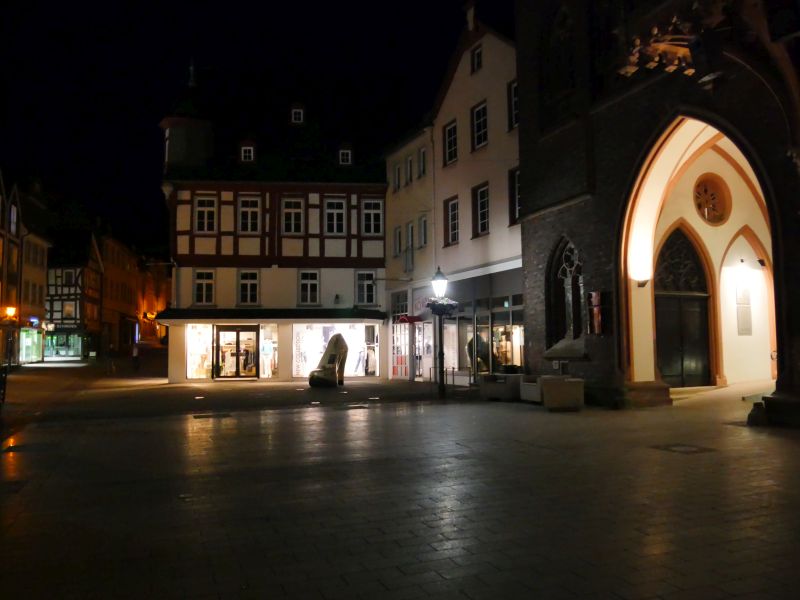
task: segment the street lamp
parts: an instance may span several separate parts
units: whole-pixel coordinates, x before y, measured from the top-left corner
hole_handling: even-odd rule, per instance
[[[5,306],[5,317],[4,322],[7,327],[6,348],[6,353],[7,357],[5,367],[0,384],[0,407],[5,403],[7,386],[7,379],[10,371],[11,361],[11,348],[13,341],[13,325],[15,318],[17,309],[13,306]]]
[[[457,304],[445,297],[448,281],[446,277],[438,266],[437,271],[431,281],[434,293],[434,297],[429,300],[428,305],[432,313],[438,317],[438,397],[441,399],[445,397],[444,360],[443,327],[443,318],[450,313]]]

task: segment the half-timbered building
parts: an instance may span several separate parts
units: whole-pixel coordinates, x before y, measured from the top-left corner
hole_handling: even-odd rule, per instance
[[[49,254],[48,267],[47,312],[48,329],[45,341],[45,360],[81,359],[96,356],[100,345],[102,284],[103,262],[94,234],[85,232],[62,232]]]
[[[169,380],[174,381],[244,378],[301,378],[315,368],[331,335],[341,333],[349,345],[346,376],[381,375],[379,362],[387,353],[381,346],[380,328],[384,320],[384,299],[380,283],[384,278],[384,180],[381,163],[370,164],[344,132],[326,129],[320,111],[307,104],[277,104],[245,125],[256,130],[230,126],[230,117],[213,120],[185,100],[161,123],[165,136],[165,175],[163,189],[171,217],[171,253],[174,260],[172,306],[158,315],[158,322],[169,326]],[[189,100],[197,89],[190,86]]]

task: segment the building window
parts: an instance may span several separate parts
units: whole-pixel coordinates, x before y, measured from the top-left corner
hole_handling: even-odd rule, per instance
[[[75,314],[75,301],[65,301],[63,304],[62,318],[69,319],[74,319],[76,315]]]
[[[418,241],[420,249],[427,246],[428,238],[428,217],[424,215],[419,217],[418,222]]]
[[[482,46],[477,44],[471,51],[471,73],[474,73],[478,71],[482,68]]]
[[[257,304],[259,296],[258,291],[258,271],[239,271],[239,304]]]
[[[17,210],[17,206],[11,203],[10,208],[10,219],[9,224],[10,222],[9,229],[11,234],[16,236],[17,234],[18,215]]]
[[[241,162],[254,162],[254,146],[241,146]]]
[[[326,198],[325,202],[326,234],[331,235],[344,235],[345,231],[345,199],[336,199]]]
[[[509,191],[508,195],[509,199],[509,224],[512,225],[517,223],[519,219],[521,208],[519,176],[519,168],[509,170]]]
[[[481,236],[489,233],[489,188],[487,183],[472,188],[473,215],[473,237]]]
[[[363,235],[382,235],[382,208],[383,202],[380,200],[364,200],[362,206]]]
[[[352,165],[352,151],[348,149],[339,150],[339,165]]]
[[[297,235],[303,233],[304,214],[303,213],[303,199],[283,199],[282,216],[282,233],[290,235]]]
[[[508,112],[508,126],[509,130],[517,126],[519,121],[519,110],[518,89],[518,85],[516,79],[508,84],[507,94]]]
[[[423,147],[418,149],[418,178],[422,177],[426,174],[427,166],[427,155],[426,149],[427,148]]]
[[[488,115],[486,102],[484,101],[472,108],[471,114],[472,134],[472,149],[474,150],[488,144]]]
[[[195,304],[213,304],[214,300],[214,271],[195,271],[194,280],[194,300]]]
[[[375,273],[371,271],[361,271],[356,273],[356,304],[361,305],[373,305],[377,303],[376,296]]]
[[[583,332],[584,315],[582,263],[579,253],[573,244],[563,238],[556,247],[550,262],[550,266],[545,290],[547,303],[546,322],[547,347],[552,346],[563,340],[577,339]]]
[[[259,198],[255,197],[239,197],[239,233],[255,233],[259,232]]]
[[[195,232],[200,233],[212,233],[216,231],[216,199],[208,197],[198,197],[195,202]]]
[[[408,222],[406,225],[406,242],[404,254],[404,272],[412,272],[414,268],[414,226],[413,222]]]
[[[457,152],[457,125],[455,120],[454,120],[443,127],[443,142],[444,164],[446,165],[456,161],[458,157]]]
[[[409,155],[406,159],[405,181],[405,185],[409,185],[413,180],[413,157]]]
[[[401,168],[400,164],[396,164],[394,168],[394,176],[393,187],[394,191],[399,190],[401,186]]]
[[[302,124],[304,121],[304,110],[301,108],[295,108],[291,110],[291,122],[295,124]]]
[[[458,199],[454,198],[445,201],[444,205],[445,207],[444,225],[445,229],[444,236],[446,246],[449,245],[457,244],[459,240],[459,214]]]
[[[400,292],[396,292],[391,295],[391,312],[393,316],[396,316],[408,314],[408,294],[405,290]]]
[[[398,226],[393,229],[393,256],[398,257],[401,253],[402,249],[401,228]]]
[[[299,284],[299,304],[319,304],[319,271],[301,271],[299,275],[300,279]]]

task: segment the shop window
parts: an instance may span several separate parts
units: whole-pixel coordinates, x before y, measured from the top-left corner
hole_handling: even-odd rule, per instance
[[[187,324],[186,329],[186,345],[187,379],[210,379],[212,374],[212,348],[213,326],[209,324]]]
[[[362,206],[362,215],[363,231],[364,235],[380,235],[383,233],[382,228],[382,216],[383,200],[364,200]]]
[[[258,233],[260,228],[259,225],[259,218],[260,214],[259,205],[260,202],[258,197],[239,197],[239,233]]]
[[[301,271],[299,275],[299,303],[315,305],[319,303],[320,294],[319,293],[319,271]]]
[[[363,376],[371,371],[375,370],[378,362],[377,344],[368,343],[366,331],[367,325],[360,323],[339,323],[335,324],[321,323],[293,324],[292,339],[293,356],[292,373],[293,377],[307,377],[311,370],[316,368],[325,351],[328,343],[335,333],[341,334],[344,338],[348,348],[348,353],[344,371],[345,377]],[[373,338],[377,342],[377,335]]]
[[[292,199],[284,198],[282,209],[282,221],[283,225],[282,232],[289,235],[298,235],[303,233],[303,227],[304,223],[303,214],[303,199]]]
[[[258,271],[239,271],[239,304],[257,304],[259,300],[258,285]]]
[[[259,357],[260,363],[259,376],[262,378],[269,378],[276,377],[278,373],[278,328],[276,324],[261,324],[260,329]]]
[[[356,304],[361,305],[372,305],[377,304],[375,280],[375,273],[371,271],[362,271],[356,273]]]
[[[579,338],[582,334],[583,316],[583,285],[581,257],[573,244],[567,240],[562,240],[558,245],[551,259],[548,273],[546,294],[547,298],[547,313],[546,317],[548,346],[552,346],[563,340],[570,340]]]
[[[195,271],[194,278],[194,300],[195,304],[213,304],[214,300],[214,271]]]
[[[212,233],[216,231],[216,199],[208,197],[198,197],[195,202],[195,232],[200,233]]]

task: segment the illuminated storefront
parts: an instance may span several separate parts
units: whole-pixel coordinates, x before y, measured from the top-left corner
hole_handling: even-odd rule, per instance
[[[64,331],[48,331],[45,337],[45,347],[44,354],[45,360],[77,360],[82,358],[85,343],[84,336],[79,333]]]
[[[24,327],[20,329],[20,335],[19,360],[20,364],[35,362],[41,362],[44,358],[44,330],[38,327]]]
[[[450,281],[447,296],[458,302],[458,307],[443,323],[444,365],[448,382],[466,383],[475,381],[478,375],[491,372],[516,372],[524,368],[524,335],[522,281],[520,268],[468,279]],[[406,292],[394,293],[392,299],[393,314],[392,377],[407,378],[410,371],[416,379],[431,380],[436,378],[435,368],[436,364],[433,320],[426,306],[433,290],[429,286],[410,290],[410,300],[405,299]]]
[[[380,376],[380,331],[384,314],[375,310],[352,309],[285,310],[269,309],[257,310],[266,318],[255,320],[224,318],[214,320],[202,317],[214,316],[216,309],[167,309],[158,316],[159,323],[170,326],[169,361],[169,381],[230,380],[234,379],[278,380],[305,379],[317,365],[330,338],[335,334],[342,334],[348,345],[348,356],[345,368],[345,377]],[[304,315],[319,313],[320,320],[278,318],[295,315]],[[226,315],[232,311],[226,311],[220,315]]]

